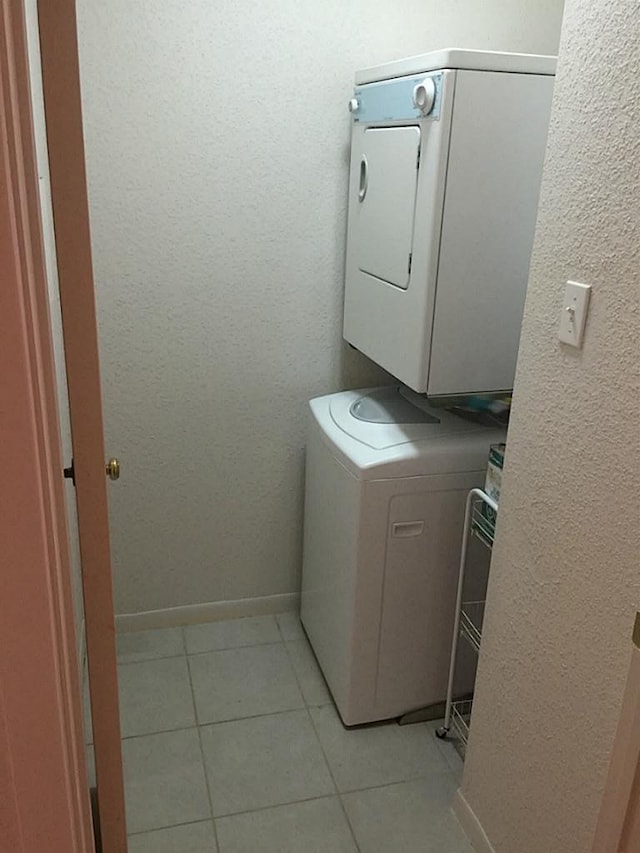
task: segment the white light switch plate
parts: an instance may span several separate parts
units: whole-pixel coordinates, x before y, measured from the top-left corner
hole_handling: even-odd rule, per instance
[[[577,347],[581,347],[588,309],[591,290],[591,286],[569,280],[566,285],[564,302],[559,330],[559,340],[565,343]]]

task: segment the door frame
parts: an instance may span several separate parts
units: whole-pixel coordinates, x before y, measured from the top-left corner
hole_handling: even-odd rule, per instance
[[[100,370],[87,187],[75,0],[37,0],[40,54],[52,205],[73,453],[73,465],[82,574],[85,627],[96,781],[96,796],[101,845],[105,853],[126,853],[127,849],[123,771],[119,711],[115,627]]]
[[[0,536],[3,544],[2,593],[0,600],[0,853],[39,853],[44,849],[57,853],[93,853],[94,847],[84,745],[80,681],[71,586],[71,576],[55,374],[39,202],[24,12],[21,0],[0,0],[0,269],[2,273],[2,309],[0,313],[0,369],[3,464],[0,482]]]
[[[606,783],[591,853],[635,853],[640,843],[640,613],[637,613],[633,630],[631,660],[617,729],[614,741]]]

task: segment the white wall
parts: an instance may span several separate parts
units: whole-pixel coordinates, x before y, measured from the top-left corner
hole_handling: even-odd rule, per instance
[[[446,3],[424,0],[273,2],[78,0],[88,168],[103,369],[107,449],[122,459],[123,477],[111,493],[117,611],[135,611],[210,600],[225,600],[297,590],[301,541],[303,462],[307,398],[342,388],[375,382],[382,374],[342,345],[341,324],[349,120],[346,107],[355,68],[448,45],[543,52],[557,50],[562,0],[462,0]]]
[[[591,845],[630,656],[633,617],[640,604],[640,503],[637,492],[640,475],[640,314],[640,232],[640,7],[636,0],[567,0],[548,150],[521,344],[496,547],[494,553],[470,745],[462,790],[498,853],[586,853]],[[582,352],[558,344],[557,333],[565,281],[570,278],[593,284],[593,296]]]
[[[24,0],[29,58],[29,68],[41,211],[45,262],[46,268],[51,326],[56,372],[56,383],[63,459],[65,465],[69,465],[72,458],[71,429],[70,425],[58,278],[51,195],[40,59],[40,48],[37,15],[37,0]],[[81,569],[75,496],[75,490],[71,481],[67,479],[65,491],[71,562],[71,576],[78,649],[81,655],[84,647],[83,630],[83,607]]]

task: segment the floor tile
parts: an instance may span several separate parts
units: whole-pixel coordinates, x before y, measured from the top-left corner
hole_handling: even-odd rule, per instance
[[[351,832],[338,798],[330,797],[217,819],[216,823],[221,853],[358,853]]]
[[[412,779],[434,772],[448,771],[448,766],[424,724],[400,727],[394,722],[386,724],[347,730],[342,724],[333,706],[309,709],[332,773],[340,791],[350,791]]]
[[[123,754],[128,832],[133,833],[190,822],[205,820],[211,817],[197,728],[151,735],[123,740]]]
[[[189,657],[198,720],[200,724],[243,718],[305,707],[305,703],[298,686],[290,659],[282,643],[271,645],[256,646],[194,655]]]
[[[428,778],[343,795],[343,801],[361,853],[417,853],[473,853],[473,849],[450,809],[450,805],[455,786],[449,773],[435,774]]]
[[[302,710],[201,727],[202,742],[210,788],[214,817],[324,796],[336,792],[307,711]]]
[[[276,616],[277,621],[282,637],[285,641],[294,641],[300,639],[305,639],[305,635],[300,620],[299,611],[287,611]]]
[[[186,656],[126,664],[118,666],[118,672],[122,737],[128,737],[194,726],[196,722]]]
[[[137,834],[128,837],[128,853],[217,853],[218,849],[215,838],[212,821],[205,821]]]
[[[317,706],[331,703],[332,699],[314,655],[306,638],[285,643],[305,701],[309,706]]]
[[[245,618],[221,621],[189,626],[185,627],[185,637],[187,653],[192,654],[208,651],[227,649],[271,643],[276,643],[282,641],[274,615],[268,615],[254,618]]]
[[[182,655],[185,651],[182,630],[179,626],[165,629],[158,629],[136,632],[118,633],[117,638],[117,654],[119,663],[131,662]]]

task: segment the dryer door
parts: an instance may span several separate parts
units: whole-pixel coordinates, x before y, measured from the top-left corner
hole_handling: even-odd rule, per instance
[[[361,136],[361,151],[359,161],[359,180],[356,185],[358,196],[356,233],[358,266],[362,272],[402,289],[407,289],[410,276],[421,129],[414,125],[401,127],[367,128]]]

